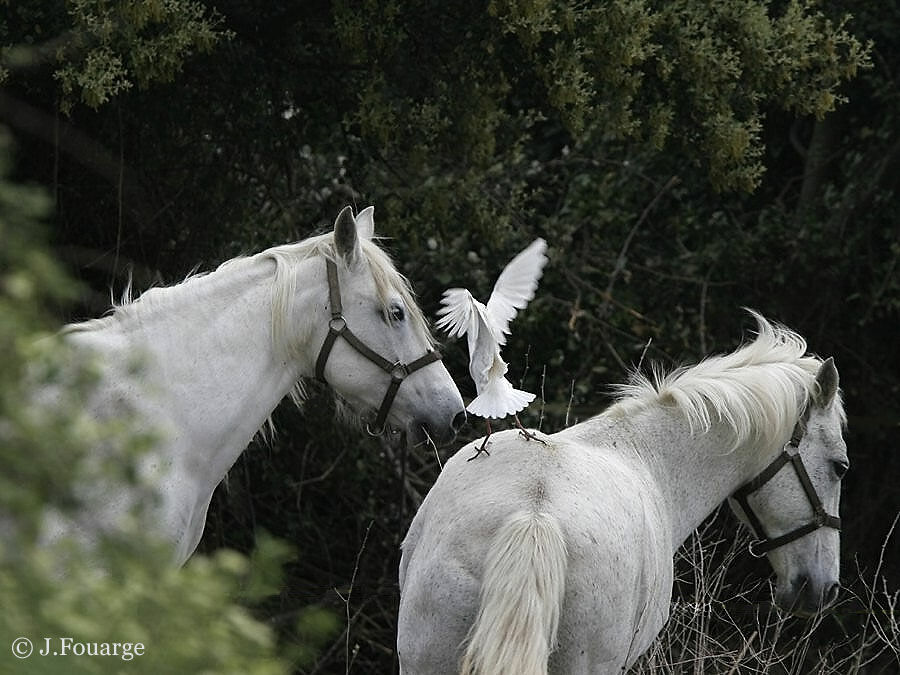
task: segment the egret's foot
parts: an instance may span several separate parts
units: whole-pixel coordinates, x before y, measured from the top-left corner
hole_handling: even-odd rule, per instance
[[[490,456],[490,454],[487,449],[488,444],[488,437],[485,437],[484,441],[480,447],[475,447],[476,453],[466,461],[471,461],[477,458],[480,454],[484,453],[485,455]]]
[[[547,442],[537,436],[533,433],[525,429],[517,415],[514,415],[515,423],[518,428],[519,432],[526,440],[526,441],[535,440],[546,446]]]
[[[519,427],[519,434],[527,441],[535,440],[539,442],[544,445],[547,445],[547,442],[533,433],[527,430],[523,427]]]

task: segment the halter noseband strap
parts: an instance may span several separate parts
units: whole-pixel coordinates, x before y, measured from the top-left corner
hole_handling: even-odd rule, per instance
[[[369,347],[356,336],[349,327],[343,314],[337,268],[334,261],[326,258],[326,266],[331,312],[331,319],[329,323],[329,331],[318,354],[315,367],[315,375],[318,380],[325,382],[324,370],[331,351],[338,337],[342,337],[349,345],[368,360],[392,377],[376,417],[374,431],[367,424],[366,428],[369,433],[376,436],[383,433],[390,409],[402,381],[410,374],[436,361],[441,360],[441,355],[438,351],[430,349],[422,356],[407,365],[399,361],[391,362]]]
[[[758,539],[750,544],[749,551],[754,557],[761,557],[773,550],[798,539],[822,527],[830,527],[840,532],[841,526],[840,518],[827,513],[806,470],[798,450],[802,435],[799,431],[799,424],[792,437],[781,452],[760,474],[737,490],[732,496],[739,504]],[[769,481],[788,463],[792,465],[813,510],[813,519],[805,524],[777,537],[771,538],[766,535],[764,527],[748,502],[748,496],[762,488]]]

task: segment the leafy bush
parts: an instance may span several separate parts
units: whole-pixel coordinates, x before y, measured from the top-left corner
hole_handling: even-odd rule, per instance
[[[269,537],[261,537],[252,558],[224,549],[211,556],[196,556],[182,569],[172,569],[170,548],[148,538],[141,526],[141,510],[123,514],[117,529],[85,541],[69,539],[50,545],[42,541],[41,529],[51,512],[62,517],[76,513],[80,502],[79,485],[98,480],[140,488],[135,479],[134,461],[152,440],[133,434],[125,421],[101,424],[89,418],[78,405],[90,391],[92,376],[89,367],[73,367],[60,343],[46,336],[45,304],[69,298],[71,283],[44,250],[38,232],[49,205],[42,191],[6,181],[10,150],[7,136],[0,137],[0,274],[0,349],[5,357],[0,372],[0,558],[0,645],[0,671],[45,673],[102,673],[128,666],[129,672],[211,672],[266,675],[285,672],[315,656],[315,646],[335,630],[336,617],[315,608],[301,608],[292,638],[280,645],[272,628],[255,617],[256,606],[281,589],[281,566],[294,557],[289,547]],[[51,406],[36,400],[33,386],[59,388],[59,397]],[[119,449],[102,462],[92,461],[100,445]],[[99,649],[116,650],[120,656],[83,656]],[[39,655],[38,650],[48,645],[65,656]],[[30,639],[35,650],[26,660],[27,645],[20,638]]]

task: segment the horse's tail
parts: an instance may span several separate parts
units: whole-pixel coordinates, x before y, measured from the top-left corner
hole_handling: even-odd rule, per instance
[[[500,528],[488,549],[480,596],[480,607],[474,624],[469,632],[461,667],[461,675],[546,675],[550,653],[556,646],[557,632],[564,591],[567,565],[567,551],[562,532],[555,517],[545,513],[519,512],[508,519]]]

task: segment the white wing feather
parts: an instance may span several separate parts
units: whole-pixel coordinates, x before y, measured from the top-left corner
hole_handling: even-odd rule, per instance
[[[459,338],[471,330],[476,319],[475,314],[476,310],[474,298],[467,289],[457,288],[452,288],[444,291],[441,302],[443,306],[436,313],[441,317],[436,323],[437,327],[446,331],[452,338]]]
[[[496,330],[499,343],[505,345],[505,335],[510,333],[509,324],[516,315],[518,310],[523,309],[533,297],[547,261],[545,240],[538,238],[511,261],[505,268],[497,280],[487,304],[487,313]]]

